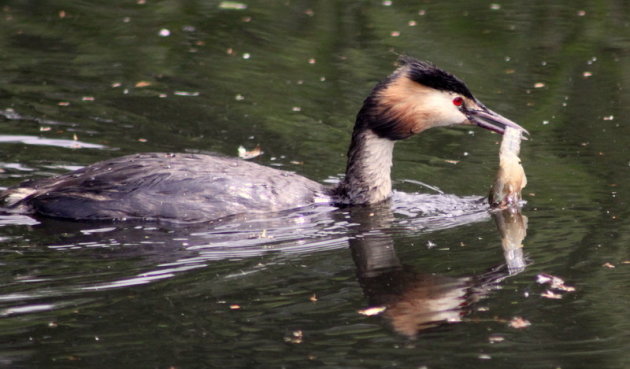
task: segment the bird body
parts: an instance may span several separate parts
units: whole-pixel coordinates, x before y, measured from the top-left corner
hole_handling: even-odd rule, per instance
[[[34,213],[54,217],[90,220],[147,218],[193,222],[219,218],[234,214],[250,212],[268,212],[303,206],[319,201],[326,201],[326,190],[323,185],[293,173],[262,166],[239,159],[207,155],[187,154],[143,153],[103,161],[64,175],[35,181],[28,181],[11,190],[19,199],[13,207],[19,212]]]
[[[206,155],[154,153],[131,155],[101,162],[61,176],[26,182],[5,191],[2,196],[7,211],[73,219],[91,220],[140,218],[197,222],[216,219],[235,214],[269,212],[300,207],[319,202],[341,205],[375,204],[388,198],[392,190],[390,173],[395,142],[417,134],[429,128],[461,124],[473,124],[501,133],[508,126],[524,130],[515,123],[488,109],[476,99],[461,80],[429,63],[406,57],[401,59],[401,66],[372,90],[358,113],[351,139],[345,176],[337,186],[328,187],[293,173],[275,169],[238,159]]]

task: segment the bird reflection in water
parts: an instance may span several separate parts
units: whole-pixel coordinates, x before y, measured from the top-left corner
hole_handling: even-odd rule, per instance
[[[410,338],[416,337],[421,331],[448,323],[461,322],[463,317],[469,313],[475,303],[487,297],[491,291],[497,289],[503,280],[524,270],[526,266],[523,255],[522,242],[526,235],[527,219],[516,206],[492,213],[502,239],[505,262],[488,268],[483,274],[456,277],[416,271],[413,267],[402,264],[396,253],[391,235],[385,233],[393,216],[385,208],[377,209],[373,208],[352,209],[352,219],[360,225],[359,235],[350,239],[350,247],[357,270],[358,279],[370,306],[377,306],[385,308],[382,315],[395,331]]]

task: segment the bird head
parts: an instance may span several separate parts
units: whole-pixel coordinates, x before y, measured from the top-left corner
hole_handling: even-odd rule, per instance
[[[400,61],[401,66],[386,79],[377,85],[366,100],[357,120],[380,136],[394,140],[403,139],[433,127],[472,124],[502,134],[508,126],[528,132],[516,123],[489,109],[474,97],[463,81],[430,63],[403,56]]]

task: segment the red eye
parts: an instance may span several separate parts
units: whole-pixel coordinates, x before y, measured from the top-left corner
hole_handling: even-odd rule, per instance
[[[455,97],[452,101],[455,106],[459,107],[463,105],[464,101],[462,97]]]

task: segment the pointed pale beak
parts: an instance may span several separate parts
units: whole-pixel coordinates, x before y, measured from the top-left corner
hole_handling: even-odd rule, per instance
[[[480,109],[466,110],[465,113],[470,122],[479,126],[480,127],[502,134],[505,132],[506,127],[510,127],[521,130],[526,134],[529,135],[528,131],[516,123],[485,107],[482,104]]]

